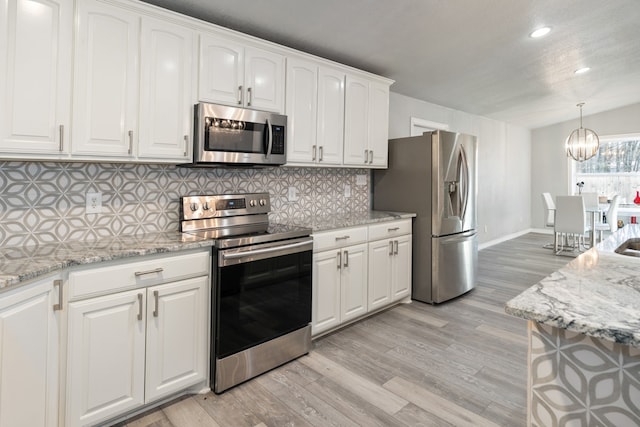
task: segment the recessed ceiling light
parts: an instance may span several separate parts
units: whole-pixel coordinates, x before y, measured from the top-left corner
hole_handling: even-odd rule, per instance
[[[587,72],[590,71],[590,67],[583,67],[574,71],[574,74],[582,74]]]
[[[532,32],[529,36],[532,38],[539,38],[544,36],[548,34],[551,30],[551,28],[547,26],[536,29],[536,30]]]

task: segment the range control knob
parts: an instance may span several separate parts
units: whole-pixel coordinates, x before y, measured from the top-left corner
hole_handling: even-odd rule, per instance
[[[266,204],[266,200],[264,199],[260,199],[259,203],[261,207],[262,206],[265,206]]]
[[[208,203],[209,202],[205,202],[205,204],[203,206],[203,210],[207,211],[208,209],[209,211],[210,207]]]
[[[196,203],[191,203],[190,205],[190,209],[194,212],[198,210],[198,204]]]
[[[251,207],[255,207],[256,205],[256,201],[255,199],[251,199],[249,202],[249,206]]]

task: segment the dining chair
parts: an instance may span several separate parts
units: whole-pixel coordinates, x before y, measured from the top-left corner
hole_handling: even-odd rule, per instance
[[[554,228],[555,218],[555,211],[556,207],[553,198],[550,193],[546,192],[542,192],[542,196],[544,212],[544,221],[545,227]],[[554,233],[554,242],[547,244],[542,247],[550,249],[555,249],[556,245],[555,241],[556,233]]]
[[[606,214],[607,223],[600,222],[596,224],[594,232],[597,231],[599,232],[599,241],[603,240],[604,231],[608,231],[615,232],[618,228],[617,222],[618,220],[618,210],[620,202],[620,197],[617,195],[611,200],[609,208]]]
[[[585,211],[584,200],[582,196],[556,196],[556,205],[554,231],[556,235],[555,242],[555,253],[560,254],[565,250],[564,243],[560,246],[559,242],[568,241],[568,236],[572,236],[572,251],[580,250],[581,246],[584,247],[584,235],[590,228],[586,222],[586,215]],[[564,235],[567,239],[561,239]]]

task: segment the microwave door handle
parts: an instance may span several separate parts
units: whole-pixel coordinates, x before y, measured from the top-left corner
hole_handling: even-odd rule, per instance
[[[268,158],[271,154],[273,142],[273,136],[271,124],[269,119],[267,117],[266,122],[268,139],[268,143],[265,155],[265,158]]]

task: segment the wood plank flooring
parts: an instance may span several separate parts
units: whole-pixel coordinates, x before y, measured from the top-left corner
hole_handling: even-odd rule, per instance
[[[314,341],[314,349],[310,354],[219,395],[211,393],[183,398],[120,424],[121,427],[286,426],[524,426],[526,418],[526,361],[527,355],[526,322],[504,314],[504,303],[568,262],[570,258],[554,256],[551,250],[541,248],[551,237],[547,235],[531,233],[480,251],[478,287],[465,296],[437,306],[415,302],[395,307]]]

